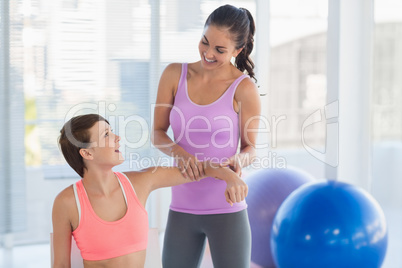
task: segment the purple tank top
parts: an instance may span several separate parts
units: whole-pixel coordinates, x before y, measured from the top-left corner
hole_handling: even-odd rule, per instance
[[[188,152],[194,155],[201,161],[210,161],[219,162],[236,154],[239,143],[239,118],[233,107],[233,100],[236,89],[238,85],[247,75],[243,75],[235,80],[219,99],[208,105],[199,105],[191,101],[188,95],[187,84],[187,65],[185,62],[182,66],[182,71],[173,107],[170,113],[170,124],[173,131],[175,142]],[[247,208],[246,202],[235,203],[232,207],[226,202],[224,192],[226,188],[226,182],[209,177],[197,182],[193,182],[172,187],[172,200],[170,208],[175,211],[194,214],[216,214],[237,212]]]

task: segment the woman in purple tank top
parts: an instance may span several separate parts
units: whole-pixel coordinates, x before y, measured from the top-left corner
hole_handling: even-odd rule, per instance
[[[228,205],[219,193],[225,185],[213,178],[208,178],[198,181],[204,173],[202,162],[206,161],[217,162],[232,169],[240,175],[243,167],[250,165],[255,157],[255,148],[260,111],[259,94],[254,79],[254,64],[249,56],[253,49],[255,26],[252,15],[245,9],[226,5],[218,8],[207,18],[199,45],[200,61],[187,64],[174,63],[167,66],[160,79],[156,103],[152,139],[154,145],[165,154],[172,156],[185,177],[194,182],[172,188],[172,199],[166,231],[163,252],[163,268],[187,268],[198,267],[203,253],[206,237],[209,241],[214,267],[249,268],[251,249],[251,237],[245,201]],[[239,192],[233,197],[239,200],[244,199],[244,193]],[[173,129],[174,138],[170,138],[167,134],[169,126]],[[230,62],[234,56],[235,64]]]

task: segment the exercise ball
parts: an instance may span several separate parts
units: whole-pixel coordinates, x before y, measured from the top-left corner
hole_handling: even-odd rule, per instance
[[[270,243],[270,235],[273,219],[278,209],[281,204],[289,194],[303,184],[314,181],[314,178],[309,174],[299,169],[293,168],[285,169],[261,169],[249,175],[245,180],[248,185],[249,192],[246,199],[248,206],[248,212],[252,237],[252,244],[251,259],[254,264],[264,267],[275,267],[271,254]]]
[[[259,265],[254,263],[254,262],[251,261],[250,264],[250,268],[263,268],[263,267]]]
[[[385,256],[387,245],[387,230],[385,217],[383,212],[376,200],[364,190],[346,183],[333,181],[324,181],[303,186],[293,192],[281,205],[274,219],[271,235],[271,248],[275,263],[280,268],[294,267],[303,268],[354,268],[358,267],[371,268],[377,268],[381,266]]]

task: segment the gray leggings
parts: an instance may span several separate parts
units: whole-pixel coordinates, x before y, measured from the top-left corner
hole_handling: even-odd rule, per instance
[[[251,250],[251,234],[247,210],[234,213],[206,215],[196,215],[177,212],[170,210],[165,234],[162,258],[163,268],[195,268],[200,266],[205,246],[205,238],[207,237],[209,242],[213,263],[215,268],[245,268],[250,266]]]

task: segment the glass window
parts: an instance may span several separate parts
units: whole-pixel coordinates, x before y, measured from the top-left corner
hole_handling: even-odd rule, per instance
[[[373,47],[373,68],[371,114],[372,140],[372,193],[384,210],[388,225],[388,247],[384,267],[402,267],[402,258],[400,254],[402,237],[402,197],[400,193],[402,186],[401,180],[402,168],[402,84],[401,74],[402,70],[402,16],[400,10],[402,10],[402,2],[397,0],[376,1],[374,3],[374,17],[375,21]]]
[[[10,43],[13,54],[19,56],[12,61],[18,68],[15,73],[23,93],[22,99],[25,104],[25,123],[22,115],[20,123],[25,124],[25,165],[27,172],[26,181],[26,199],[19,198],[19,203],[26,204],[25,231],[14,234],[14,245],[48,241],[51,230],[51,209],[54,198],[59,191],[77,180],[78,176],[66,163],[57,145],[57,141],[62,125],[73,116],[85,113],[99,113],[107,118],[115,131],[122,137],[123,149],[126,161],[115,170],[140,169],[150,166],[167,164],[166,160],[154,156],[160,153],[151,146],[150,137],[151,119],[159,77],[166,65],[172,62],[191,62],[199,59],[198,45],[206,18],[218,6],[227,3],[223,1],[196,0],[189,3],[184,0],[162,0],[158,1],[138,0],[129,1],[123,0],[28,0],[18,1],[11,0],[13,19],[12,36],[21,37],[19,42]],[[247,8],[255,15],[255,1],[251,0],[233,1],[233,5]],[[149,202],[151,210],[157,208]]]
[[[284,162],[288,165],[299,166],[309,171],[317,177],[323,177],[324,165],[309,154],[303,149],[302,134],[306,145],[319,151],[325,150],[325,121],[310,125],[303,129],[303,124],[309,116],[318,110],[322,110],[326,104],[326,50],[328,5],[328,1],[312,0],[307,1],[288,0],[284,1],[271,1],[270,40],[271,44],[270,65],[270,84],[268,92],[268,117],[271,121],[275,136],[271,135],[271,150],[276,152],[277,163]],[[284,161],[279,161],[281,157]]]

